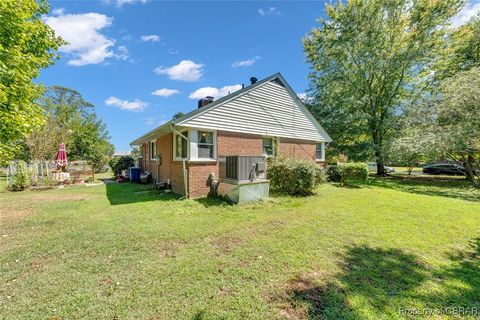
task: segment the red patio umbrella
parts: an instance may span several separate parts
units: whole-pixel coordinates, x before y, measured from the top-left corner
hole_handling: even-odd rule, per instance
[[[67,166],[68,164],[67,156],[66,152],[65,145],[64,143],[61,143],[57,152],[55,163],[58,168],[63,168]]]

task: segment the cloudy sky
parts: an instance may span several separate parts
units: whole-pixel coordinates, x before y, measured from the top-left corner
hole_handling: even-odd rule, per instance
[[[52,67],[43,71],[39,80],[47,85],[59,85],[76,89],[90,102],[96,106],[97,113],[106,123],[116,149],[121,152],[129,148],[130,141],[170,119],[174,113],[181,111],[186,113],[196,108],[196,100],[207,95],[219,98],[240,88],[242,84],[248,84],[252,75],[260,79],[280,71],[296,92],[301,93],[307,89],[308,66],[304,61],[301,39],[316,23],[316,19],[323,14],[323,1],[243,1],[207,1],[104,0],[80,1],[51,1],[51,13],[43,19],[70,44],[61,48],[62,58]],[[455,26],[463,24],[480,10],[480,0],[469,1],[467,7],[452,21]]]

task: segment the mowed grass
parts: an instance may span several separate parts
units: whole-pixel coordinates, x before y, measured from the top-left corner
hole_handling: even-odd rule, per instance
[[[401,308],[480,307],[480,194],[461,181],[395,178],[374,179],[361,187],[321,186],[316,195],[308,198],[274,197],[260,204],[236,206],[217,200],[179,200],[173,195],[157,194],[145,186],[126,184],[111,184],[92,187],[73,187],[60,190],[0,194],[1,212],[0,253],[0,319],[352,319],[392,319],[409,317],[399,312]]]

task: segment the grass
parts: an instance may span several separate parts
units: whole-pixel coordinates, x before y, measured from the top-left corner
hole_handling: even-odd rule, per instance
[[[440,180],[391,177],[387,179],[372,178],[370,183],[359,187],[321,186],[317,195],[307,198],[275,197],[261,204],[235,206],[215,199],[177,200],[175,195],[158,194],[145,186],[129,184],[112,184],[90,187],[76,187],[40,192],[0,193],[1,212],[0,253],[0,318],[17,319],[233,319],[391,319],[408,317],[398,312],[400,308],[437,308],[450,306],[479,307],[480,285],[480,194],[457,179]]]

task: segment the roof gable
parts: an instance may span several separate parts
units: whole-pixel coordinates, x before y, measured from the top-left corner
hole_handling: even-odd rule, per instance
[[[277,73],[254,84],[216,101],[202,108],[196,110],[176,120],[175,124],[180,126],[247,133],[260,135],[320,141],[332,141],[329,136],[301,101],[281,75]]]

